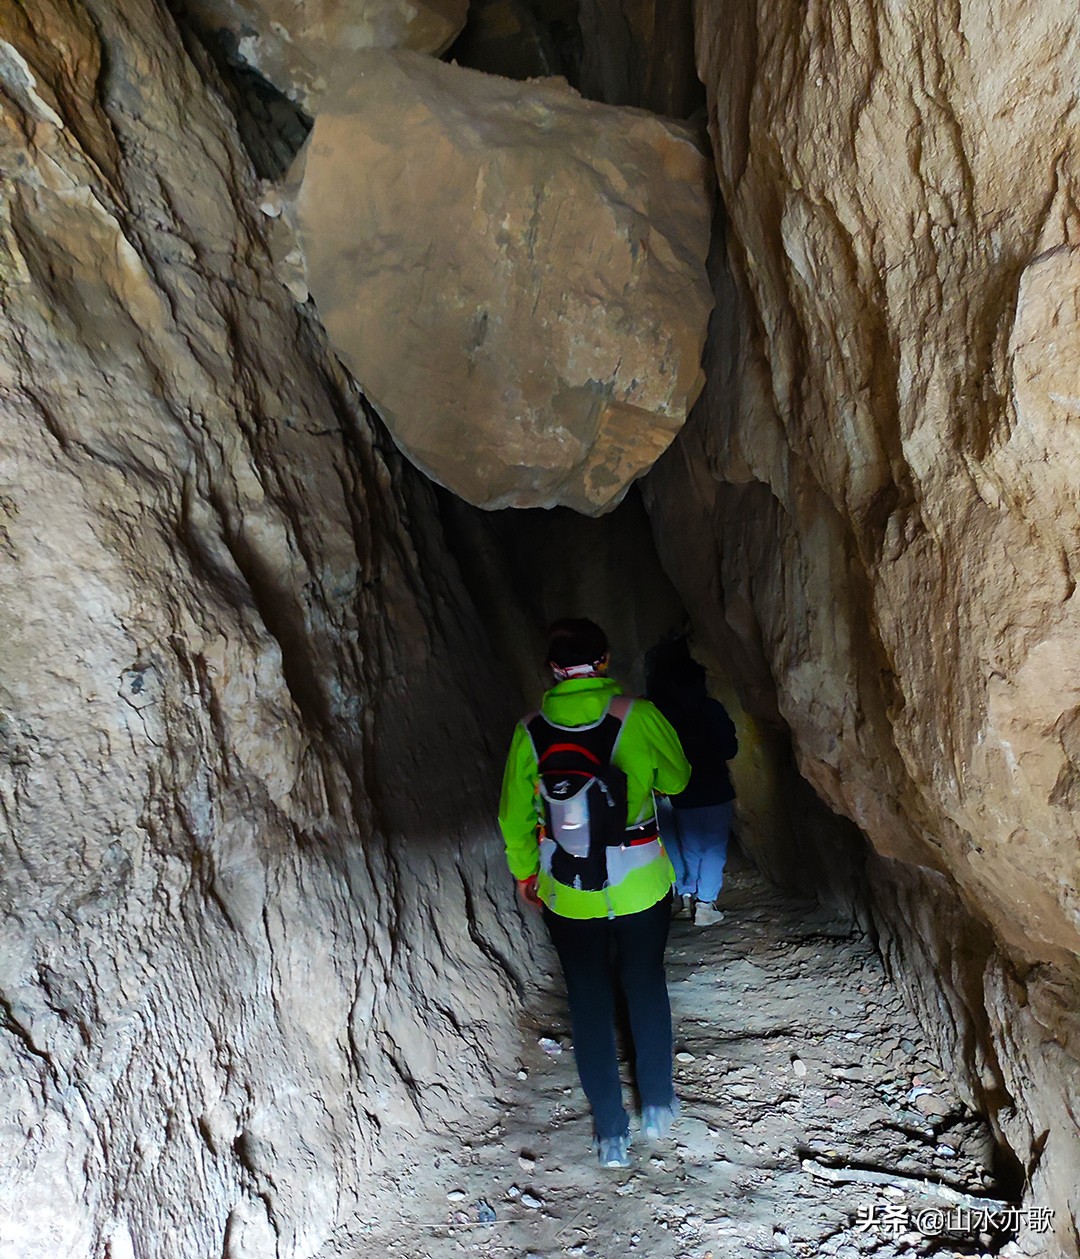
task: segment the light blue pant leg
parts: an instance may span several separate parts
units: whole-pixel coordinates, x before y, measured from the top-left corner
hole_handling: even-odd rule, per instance
[[[675,873],[676,881],[675,890],[678,895],[691,894],[694,884],[690,882],[681,840],[678,813],[668,798],[657,795],[656,802],[658,825],[663,844],[671,860]]]
[[[733,801],[724,804],[697,808],[675,810],[684,866],[688,872],[688,881],[693,884],[685,890],[697,896],[698,900],[709,903],[716,899],[721,889],[734,805]]]

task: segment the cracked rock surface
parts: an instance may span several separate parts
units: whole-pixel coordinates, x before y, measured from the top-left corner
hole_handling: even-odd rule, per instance
[[[317,112],[322,94],[337,75],[350,76],[356,52],[373,48],[406,48],[437,55],[449,46],[465,24],[469,0],[184,0],[184,11],[203,33],[214,37],[227,48],[231,56],[254,71],[311,114]]]
[[[670,443],[703,385],[700,363],[711,299],[705,268],[710,222],[709,164],[688,129],[644,113],[585,101],[559,81],[519,83],[406,53],[359,55],[354,76],[326,95],[298,167],[303,176],[294,208],[310,289],[332,344],[410,458],[427,473],[475,506],[568,507],[593,515],[612,507]]]
[[[493,687],[472,695],[467,672],[480,670],[483,635],[442,540],[431,491],[375,429],[313,322],[302,315],[272,273],[252,176],[206,66],[156,2],[55,4],[0,6],[0,158],[8,179],[0,209],[0,812],[0,1121],[6,1166],[0,1181],[0,1251],[6,1259],[149,1255],[183,1259],[314,1254],[358,1203],[364,1170],[459,1109],[457,1098],[487,1081],[489,1055],[509,1043],[521,934],[501,922],[509,899],[500,847],[473,783],[510,727]]]
[[[907,971],[939,1033],[969,1060],[971,1087],[997,1109],[1041,1201],[1054,1203],[1065,1253],[1076,1253],[1080,1161],[1075,1122],[1080,1064],[1080,870],[1075,732],[1080,704],[1080,604],[1075,595],[1080,532],[1076,255],[1080,240],[1077,102],[1071,68],[1080,56],[1080,21],[1072,4],[938,4],[706,2],[696,6],[698,67],[705,84],[725,220],[713,271],[718,300],[707,349],[707,393],[647,484],[662,556],[712,659],[722,663],[757,722],[790,735],[798,769],[833,810],[856,824],[882,859],[877,906],[918,964]],[[806,860],[792,853],[810,887],[829,879],[828,845]]]

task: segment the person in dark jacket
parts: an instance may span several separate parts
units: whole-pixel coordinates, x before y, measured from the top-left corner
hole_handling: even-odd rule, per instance
[[[677,733],[693,771],[686,790],[671,797],[667,810],[662,807],[661,826],[676,873],[677,912],[690,913],[696,926],[711,925],[724,919],[715,903],[722,886],[735,796],[728,765],[739,749],[735,727],[724,706],[707,694],[704,668],[687,656],[668,665],[650,688],[652,698]]]

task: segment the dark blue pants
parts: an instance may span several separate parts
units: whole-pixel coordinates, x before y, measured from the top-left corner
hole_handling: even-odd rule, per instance
[[[576,1064],[582,1087],[592,1107],[596,1136],[605,1138],[626,1133],[630,1125],[623,1104],[616,1049],[615,1012],[615,982],[621,983],[628,1010],[635,1051],[637,1084],[642,1105],[670,1106],[674,1099],[672,1068],[672,1023],[664,967],[664,954],[670,922],[670,894],[652,908],[639,913],[608,919],[575,920],[558,916],[545,907],[543,916],[561,963],[567,986]]]

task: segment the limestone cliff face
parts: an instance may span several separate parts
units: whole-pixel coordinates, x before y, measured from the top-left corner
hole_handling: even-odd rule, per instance
[[[460,1109],[451,1097],[482,1093],[489,1057],[505,1045],[515,990],[516,918],[500,923],[505,874],[476,779],[510,731],[492,684],[477,700],[460,679],[487,666],[481,632],[441,540],[429,489],[374,432],[321,336],[274,278],[234,127],[162,6],[147,0],[86,5],[41,1],[0,9],[0,154],[6,185],[0,220],[0,441],[0,913],[0,1120],[9,1161],[0,1188],[5,1256],[313,1254],[363,1206],[357,1172],[420,1125]]]
[[[728,226],[715,271],[720,304],[712,329],[707,397],[652,481],[671,570],[692,610],[768,716],[770,675],[803,772],[832,807],[857,822],[881,854],[924,868],[930,886],[954,889],[975,917],[989,924],[1028,991],[984,974],[986,993],[966,986],[984,1032],[988,1008],[1008,1094],[1032,1105],[1033,1131],[1012,1133],[1024,1157],[1051,1133],[1035,1184],[1054,1178],[1062,1216],[1078,1207],[1069,1184],[1071,1126],[1052,1117],[1076,1102],[1061,1061],[1035,1083],[1029,1070],[1046,1035],[1078,1050],[1068,1011],[1080,940],[1076,719],[1080,708],[1080,606],[1074,594],[1080,527],[1077,492],[1080,331],[1075,297],[1078,250],[1075,66],[1080,36],[1075,8],[1064,5],[788,5],[705,1],[697,8],[699,68],[709,87],[710,123]],[[705,510],[716,541],[700,552],[684,539]],[[710,588],[696,579],[707,562],[718,576]]]
[[[931,864],[948,866],[971,899],[998,919],[1011,944],[1033,961],[1072,956],[1080,945],[1076,849],[1059,841],[1078,830],[1071,729],[1080,701],[1080,615],[1071,574],[1080,537],[1074,470],[1080,449],[1065,420],[1077,414],[1075,375],[1080,336],[1069,276],[1075,268],[1077,166],[1069,144],[1074,94],[1061,71],[1077,54],[1078,27],[1056,6],[1009,5],[987,26],[978,7],[960,7],[946,23],[932,6],[897,17],[873,6],[785,11],[747,4],[735,27],[707,4],[701,12],[701,58],[713,72],[713,127],[735,268],[758,324],[751,352],[764,362],[761,403],[735,417],[731,456],[741,456],[743,478],[767,484],[799,541],[776,595],[791,609],[804,602],[804,639],[769,642],[785,715],[796,731],[804,767],[822,793],[867,830]]]

